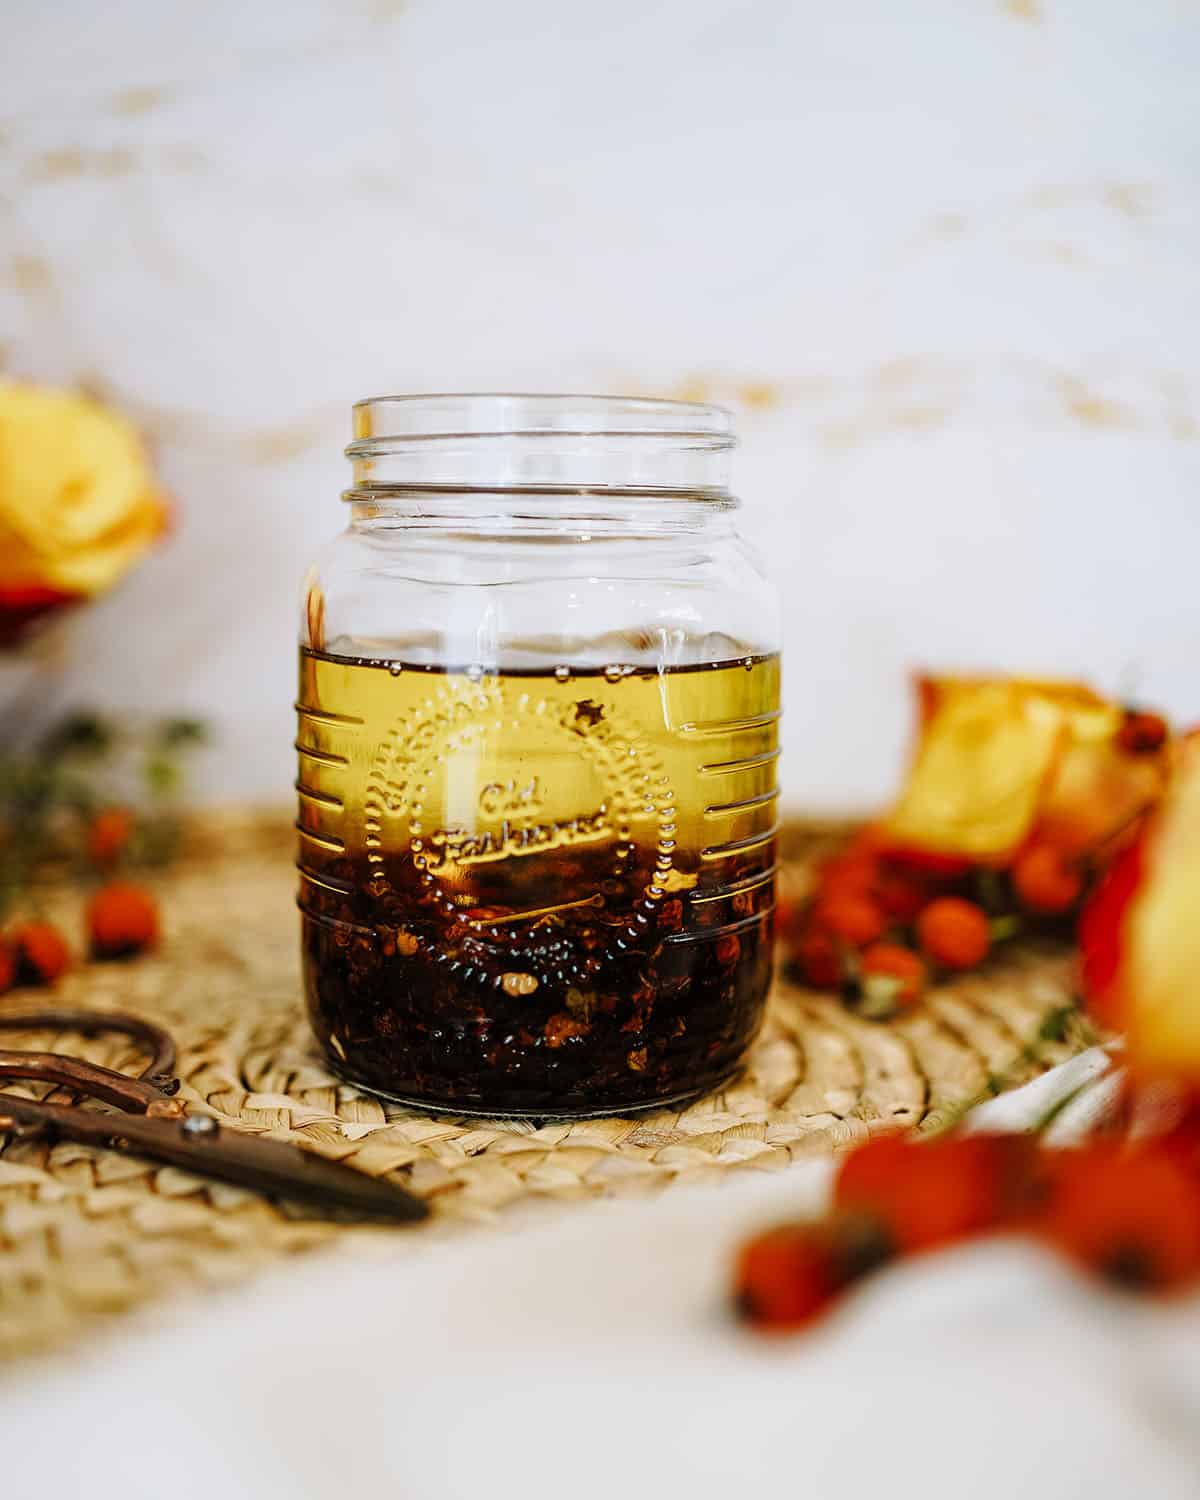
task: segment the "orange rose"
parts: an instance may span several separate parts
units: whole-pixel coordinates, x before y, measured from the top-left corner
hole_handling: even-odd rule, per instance
[[[32,620],[60,606],[106,592],[141,557],[165,526],[166,506],[138,433],[126,419],[85,395],[14,382],[0,382],[0,644],[12,644]]]

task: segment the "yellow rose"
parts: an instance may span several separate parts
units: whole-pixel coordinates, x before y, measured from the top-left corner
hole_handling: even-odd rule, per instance
[[[85,395],[14,382],[0,383],[0,606],[19,608],[30,599],[91,597],[109,589],[144,553],[164,527],[166,507],[138,432],[126,419]]]
[[[1119,741],[1126,711],[1077,683],[1001,678],[926,678],[919,681],[922,711],[919,741],[906,784],[883,826],[889,839],[901,847],[991,864],[1005,865],[1034,833],[1070,855],[1094,848],[1161,797],[1169,769],[1170,746],[1141,754],[1125,750]]]

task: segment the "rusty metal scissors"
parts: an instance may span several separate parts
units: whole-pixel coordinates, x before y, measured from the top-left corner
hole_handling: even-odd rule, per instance
[[[0,1014],[0,1030],[65,1030],[89,1037],[106,1033],[125,1035],[149,1056],[148,1064],[135,1076],[60,1053],[0,1049],[0,1080],[23,1080],[68,1089],[77,1101],[69,1104],[33,1099],[0,1090],[0,1133],[72,1141],[148,1157],[337,1217],[349,1216],[395,1222],[414,1222],[429,1215],[425,1202],[403,1188],[285,1142],[268,1140],[224,1126],[210,1115],[189,1112],[178,1096],[179,1080],[174,1075],[176,1048],[170,1035],[158,1026],[133,1015],[63,1009]],[[121,1112],[81,1107],[82,1099],[96,1100]]]

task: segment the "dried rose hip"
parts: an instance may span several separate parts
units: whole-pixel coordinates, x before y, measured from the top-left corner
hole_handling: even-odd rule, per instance
[[[849,1286],[885,1263],[893,1252],[892,1242],[878,1221],[858,1214],[837,1214],[816,1223],[785,1224],[761,1233],[742,1247],[734,1271],[734,1303],[739,1316],[760,1331],[786,1333],[806,1327],[826,1312]]]
[[[35,985],[54,985],[70,966],[71,958],[70,949],[60,930],[52,923],[44,921],[27,921],[11,929],[7,937],[16,959],[16,977],[18,982]]]
[[[1012,871],[1013,888],[1019,902],[1026,910],[1041,915],[1060,915],[1071,910],[1078,902],[1083,892],[1084,880],[1078,861],[1070,858],[1059,849],[1049,844],[1037,844],[1024,851],[1015,862]]]
[[[93,819],[87,832],[87,846],[89,857],[99,867],[108,867],[115,863],[125,851],[131,841],[134,825],[133,816],[127,808],[113,807],[101,811]]]
[[[842,979],[842,962],[836,945],[826,933],[813,931],[806,935],[799,945],[796,956],[801,973],[808,984],[819,989],[833,989],[838,987]]]
[[[878,942],[863,952],[860,968],[860,980],[864,1001],[874,1014],[883,1014],[914,1003],[922,997],[927,983],[927,969],[920,957],[911,950],[895,943]]]
[[[1117,743],[1125,751],[1132,754],[1148,754],[1160,750],[1165,744],[1169,736],[1169,730],[1165,720],[1158,714],[1129,709],[1117,735]]]
[[[1035,1226],[1040,1237],[1083,1266],[1116,1285],[1133,1290],[1170,1291],[1193,1283],[1200,1274],[1200,1185],[1169,1151],[1153,1148],[1129,1148],[1102,1142],[1057,1155],[1047,1203]]]
[[[844,1158],[835,1186],[836,1205],[872,1213],[883,1223],[900,1251],[913,1252],[940,1247],[1011,1221],[1025,1208],[1036,1186],[1034,1142],[1027,1136],[999,1134],[942,1137],[926,1142],[892,1133],[873,1137]]]
[[[878,939],[886,927],[886,918],[878,905],[871,897],[851,895],[830,895],[819,900],[813,912],[813,923],[816,928],[851,947],[864,947]]]
[[[987,957],[991,944],[990,925],[986,913],[975,903],[959,897],[941,897],[934,901],[921,912],[916,924],[917,937],[922,951],[929,960],[945,969],[964,970],[976,967]]]
[[[87,922],[91,952],[96,958],[113,958],[129,956],[156,944],[159,932],[159,920],[157,904],[153,896],[141,886],[129,881],[112,881],[96,893],[88,907]]]

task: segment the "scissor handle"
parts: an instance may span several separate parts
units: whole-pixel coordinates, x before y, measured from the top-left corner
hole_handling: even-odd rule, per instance
[[[404,1188],[292,1145],[224,1128],[211,1115],[188,1116],[182,1100],[169,1097],[180,1087],[173,1075],[175,1047],[169,1034],[151,1023],[126,1014],[50,1009],[36,1012],[0,1013],[0,1029],[73,1031],[87,1036],[112,1031],[128,1036],[152,1056],[139,1078],[63,1054],[0,1050],[0,1080],[17,1078],[53,1084],[110,1104],[125,1112],[124,1120],[102,1111],[22,1097],[0,1091],[0,1131],[38,1134],[131,1152],[250,1188],[268,1195],[304,1202],[326,1211],[397,1221],[416,1221],[428,1216],[428,1205]]]
[[[48,1008],[43,1010],[20,1012],[0,1012],[0,1030],[43,1030],[70,1031],[85,1036],[114,1033],[127,1036],[150,1055],[150,1060],[137,1078],[153,1088],[157,1096],[174,1094],[180,1085],[175,1077],[176,1047],[170,1034],[152,1023],[126,1013],[85,1011],[65,1008]],[[123,1074],[112,1074],[112,1070],[100,1069],[100,1073],[118,1077],[127,1082],[135,1081]],[[30,1054],[8,1053],[4,1057],[11,1063]],[[8,1072],[10,1078],[31,1075]],[[36,1076],[50,1081],[48,1073],[42,1072]],[[58,1057],[58,1054],[36,1054],[44,1058]],[[76,1062],[65,1058],[59,1061]]]
[[[156,1085],[84,1060],[60,1054],[0,1050],[0,1080],[21,1079],[68,1088],[77,1094],[101,1100],[126,1112],[144,1113],[153,1105],[164,1102],[163,1092]]]

